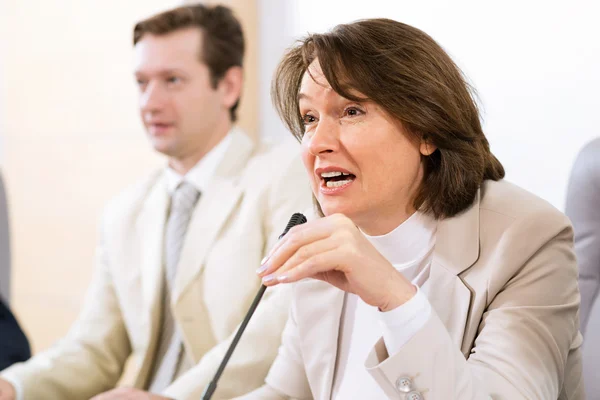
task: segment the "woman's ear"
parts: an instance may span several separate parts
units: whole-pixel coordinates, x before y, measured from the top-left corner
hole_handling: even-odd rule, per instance
[[[437,146],[433,145],[430,141],[425,135],[421,140],[420,147],[420,153],[424,156],[428,156],[435,152],[437,150]]]

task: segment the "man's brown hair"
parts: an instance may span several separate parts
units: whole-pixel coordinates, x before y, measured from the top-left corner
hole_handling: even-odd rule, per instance
[[[243,32],[240,23],[229,8],[220,5],[210,6],[199,4],[183,6],[166,11],[139,22],[134,26],[133,39],[134,46],[142,39],[145,34],[164,35],[179,30],[189,28],[199,28],[202,35],[202,50],[199,55],[200,61],[204,62],[209,68],[212,87],[216,88],[219,82],[230,68],[236,66],[242,67],[245,46]],[[239,99],[230,109],[231,120],[236,121],[236,111],[239,103]]]
[[[388,19],[369,19],[341,25],[324,34],[310,34],[287,52],[277,69],[272,85],[272,95],[275,106],[284,122],[298,140],[304,135],[304,127],[298,104],[298,95],[302,78],[311,63],[317,58],[327,82],[338,94],[353,101],[373,101],[399,121],[408,133],[437,147],[431,155],[422,157],[424,164],[424,178],[414,201],[415,208],[432,214],[437,218],[452,217],[468,208],[473,202],[480,184],[487,179],[498,180],[504,177],[504,168],[490,150],[488,142],[482,130],[477,106],[471,88],[466,82],[460,70],[446,53],[430,36],[411,26]],[[352,90],[358,91],[362,96],[353,95]]]

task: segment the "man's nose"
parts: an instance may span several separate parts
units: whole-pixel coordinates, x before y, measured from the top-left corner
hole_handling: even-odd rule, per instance
[[[148,82],[148,84],[143,92],[142,92],[140,100],[140,107],[143,112],[155,112],[161,109],[164,105],[166,98],[166,94],[159,84],[154,81]]]

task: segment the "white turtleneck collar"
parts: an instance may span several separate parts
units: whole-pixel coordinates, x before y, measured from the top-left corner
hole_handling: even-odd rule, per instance
[[[437,228],[437,221],[433,216],[417,211],[401,224],[389,233],[379,236],[369,236],[363,232],[364,235],[383,256],[398,269],[402,269],[415,262],[424,258],[426,254],[430,252],[435,242],[435,235]]]

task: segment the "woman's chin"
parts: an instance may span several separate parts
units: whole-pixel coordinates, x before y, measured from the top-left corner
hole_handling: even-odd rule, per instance
[[[351,204],[346,203],[338,201],[328,201],[324,202],[320,202],[321,209],[326,217],[327,216],[337,214],[342,214],[352,219],[352,216],[357,213],[356,207]]]

